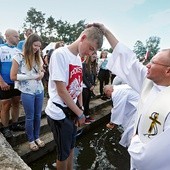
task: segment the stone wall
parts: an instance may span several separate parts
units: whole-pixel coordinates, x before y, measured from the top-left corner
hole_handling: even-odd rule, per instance
[[[30,166],[29,168],[28,166],[13,149],[11,146],[0,132],[0,169],[5,170],[31,170]]]

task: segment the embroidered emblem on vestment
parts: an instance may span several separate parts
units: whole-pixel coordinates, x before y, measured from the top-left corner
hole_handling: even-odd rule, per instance
[[[155,112],[153,112],[149,118],[150,120],[151,118],[151,123],[147,133],[143,135],[147,135],[148,137],[157,135],[158,131],[157,125],[161,125],[161,124],[158,120],[159,113]]]

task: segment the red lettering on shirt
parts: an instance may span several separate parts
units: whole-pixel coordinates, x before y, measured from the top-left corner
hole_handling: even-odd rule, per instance
[[[82,67],[80,66],[70,64],[69,67],[69,82],[67,88],[68,91],[72,98],[74,99],[81,93],[82,87]]]

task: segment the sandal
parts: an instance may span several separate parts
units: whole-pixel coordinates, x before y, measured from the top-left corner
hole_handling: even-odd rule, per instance
[[[29,145],[30,150],[35,151],[37,151],[39,149],[38,145],[34,142],[30,142]]]
[[[41,146],[41,148],[45,146],[45,145],[44,141],[39,140],[41,139],[36,139],[36,143],[40,148]]]
[[[106,127],[110,129],[113,129],[115,126],[115,124],[111,122],[110,121],[107,125],[106,123]]]

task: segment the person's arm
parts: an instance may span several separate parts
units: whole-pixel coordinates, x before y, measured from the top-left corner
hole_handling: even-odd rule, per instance
[[[48,55],[45,55],[43,61],[44,59],[44,64],[46,65],[50,64],[48,62]]]
[[[140,140],[138,135],[135,135],[132,139],[131,144],[128,149],[128,153],[129,152],[132,159],[131,159],[136,169],[143,169],[147,170],[156,169],[169,169],[170,165],[170,156],[169,158],[170,149],[169,145],[170,141],[170,129],[168,129],[166,130],[156,137],[149,142],[148,143],[144,143]]]
[[[66,84],[64,82],[60,81],[55,81],[58,93],[61,98],[67,106],[68,107],[78,116],[78,122],[80,127],[83,123],[84,125],[85,117],[82,110],[76,105],[68,92],[66,88]],[[81,104],[80,102],[79,104]]]
[[[44,64],[42,57],[41,59],[40,57],[41,63],[39,71],[38,76],[36,79],[36,80],[40,80],[44,77],[44,73],[45,71],[43,67],[43,63]]]
[[[77,98],[78,102],[79,105],[78,105],[82,111],[83,110],[84,110],[82,98],[82,91]]]
[[[36,75],[30,75],[22,74],[18,74],[18,71],[19,65],[15,59],[13,59],[12,64],[11,71],[10,72],[10,76],[11,80],[16,81],[29,80],[33,79],[37,79],[38,78],[38,74]]]
[[[0,88],[3,90],[9,90],[10,88],[10,87],[4,80],[0,74]]]

